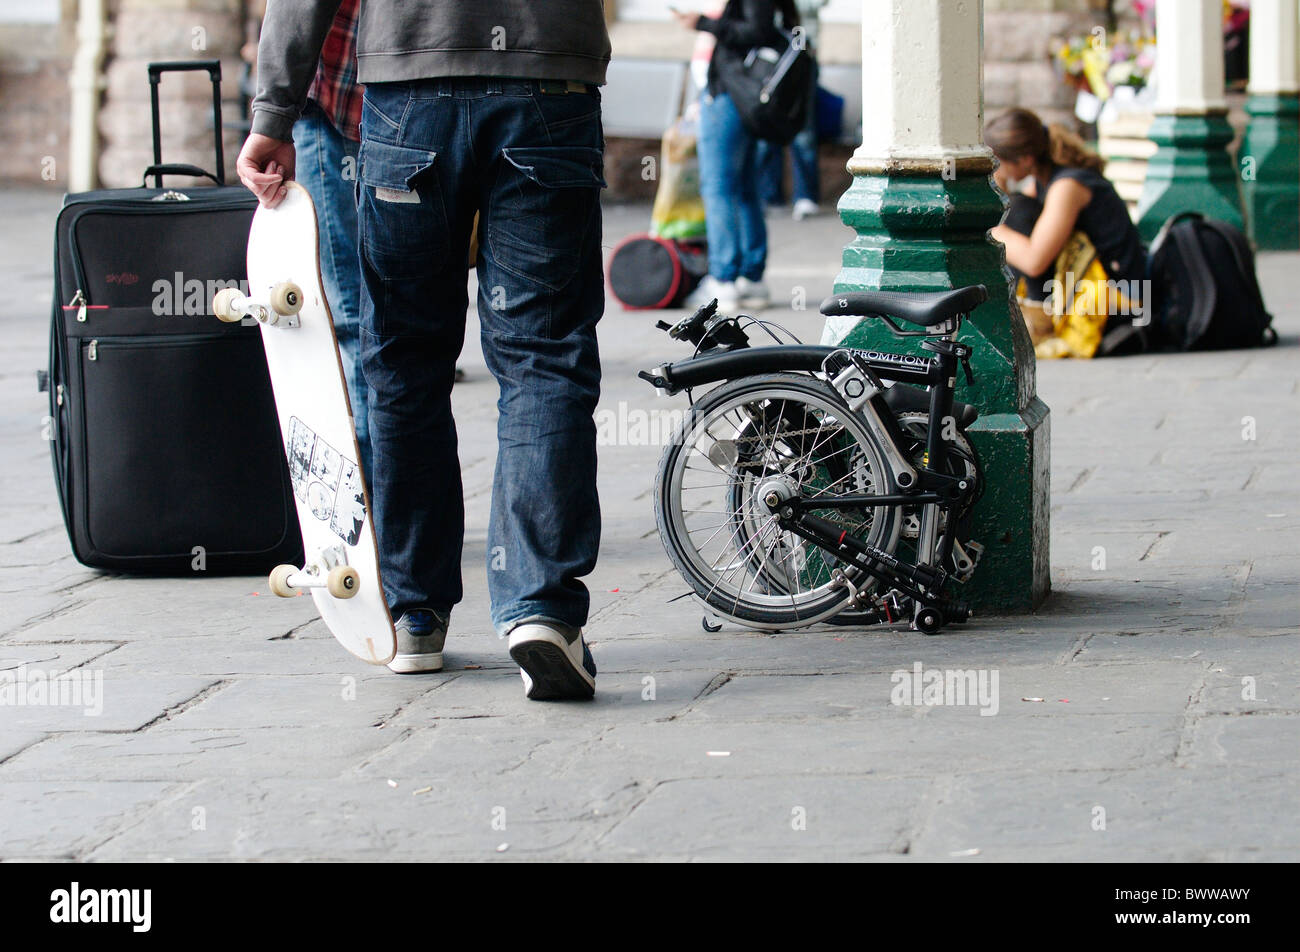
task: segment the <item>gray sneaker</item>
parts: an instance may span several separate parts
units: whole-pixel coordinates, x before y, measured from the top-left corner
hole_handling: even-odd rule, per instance
[[[516,625],[509,633],[509,649],[511,657],[520,667],[527,697],[534,700],[591,699],[595,692],[596,666],[580,630],[549,619],[529,618]]]
[[[396,653],[388,668],[397,674],[438,672],[444,668],[442,654],[447,632],[449,617],[426,609],[416,609],[403,614],[395,626],[397,638]]]

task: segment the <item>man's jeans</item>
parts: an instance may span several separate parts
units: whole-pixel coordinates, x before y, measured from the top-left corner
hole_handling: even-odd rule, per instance
[[[318,218],[322,283],[335,325],[361,456],[362,470],[370,481],[372,464],[367,422],[367,394],[360,367],[359,335],[361,282],[357,245],[357,220],[355,182],[359,144],[341,135],[315,102],[310,101],[293,130],[296,158],[295,177],[309,193],[315,205]]]
[[[762,205],[758,192],[757,140],[743,125],[738,111],[726,92],[711,98],[707,93],[702,97],[697,144],[701,192],[705,208],[710,274],[719,281],[730,282],[741,276],[757,282],[762,279],[766,264],[767,238]]]
[[[486,364],[499,383],[498,454],[486,551],[492,621],[499,634],[532,615],[579,627],[586,623],[590,596],[580,578],[594,569],[599,541],[594,412],[599,394],[600,369],[595,328],[604,308],[600,202],[604,145],[597,89],[523,80],[439,79],[367,85],[364,96],[359,201],[363,297],[361,337],[374,459],[374,513],[386,594],[394,617],[417,606],[448,613],[462,598],[461,563],[465,511],[450,397],[468,307],[466,259],[475,210],[481,211],[478,309]]]

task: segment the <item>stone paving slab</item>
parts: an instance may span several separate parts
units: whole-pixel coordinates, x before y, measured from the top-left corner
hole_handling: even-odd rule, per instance
[[[0,800],[6,808],[0,812],[0,840],[6,858],[80,859],[97,846],[138,823],[167,795],[181,786],[177,782],[109,781],[65,782],[40,780],[36,781],[0,781]]]
[[[848,777],[750,778],[743,783],[746,810],[737,811],[737,782],[724,779],[691,779],[660,783],[635,811],[599,842],[627,858],[722,860],[742,853],[758,861],[784,861],[814,855],[828,861],[859,859],[900,851],[911,816],[928,785],[923,779]]]
[[[550,858],[587,847],[631,805],[637,790],[623,789],[602,780],[571,777],[541,781],[516,780],[511,790],[499,790],[499,778],[470,790],[464,782],[391,786],[386,778],[313,783],[292,779],[244,780],[212,779],[193,785],[152,811],[147,825],[137,825],[104,843],[86,856],[93,860],[253,860],[347,859],[384,862],[420,859],[509,859]],[[196,817],[202,817],[203,829],[195,829]]]
[[[1199,861],[1209,859],[1251,860],[1255,848],[1271,849],[1276,860],[1300,849],[1300,831],[1291,820],[1300,808],[1300,793],[1287,780],[1285,767],[1243,773],[1223,766],[1195,769],[1169,764],[1145,770],[1092,770],[1052,777],[1038,773],[953,778],[935,812],[924,821],[916,853],[919,858],[939,858],[954,848],[982,848],[987,859],[1044,859],[1056,849],[1079,861]],[[1094,811],[1104,809],[1105,829],[1092,828],[1102,816]]]
[[[348,775],[356,766],[375,756],[385,742],[396,743],[403,732],[372,727],[302,726],[295,725],[191,731],[147,731],[122,735],[89,734],[80,731],[50,735],[6,766],[5,777],[15,781],[105,781],[197,782],[217,778],[330,780]]]

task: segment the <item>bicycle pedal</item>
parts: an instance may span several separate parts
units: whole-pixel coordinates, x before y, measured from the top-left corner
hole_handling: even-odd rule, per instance
[[[955,570],[949,577],[961,584],[966,584],[972,578],[985,550],[984,546],[978,542],[970,541],[963,545],[954,541],[954,549],[952,556]]]

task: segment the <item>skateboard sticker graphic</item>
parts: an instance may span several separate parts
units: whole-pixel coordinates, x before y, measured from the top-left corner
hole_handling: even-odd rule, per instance
[[[355,545],[360,537],[361,529],[365,519],[365,498],[360,467],[349,460],[345,460],[330,524],[332,530],[350,545]]]
[[[302,425],[296,417],[291,419],[290,431],[286,449],[292,484],[295,492],[300,501],[306,501],[306,474],[310,464],[311,454],[314,447],[314,433]]]
[[[332,531],[348,545],[355,545],[359,539],[366,512],[360,468],[356,462],[343,456],[341,452],[322,439],[297,417],[291,417],[289,436],[286,447],[292,484],[297,498],[308,506],[310,512],[317,520],[327,523]]]

